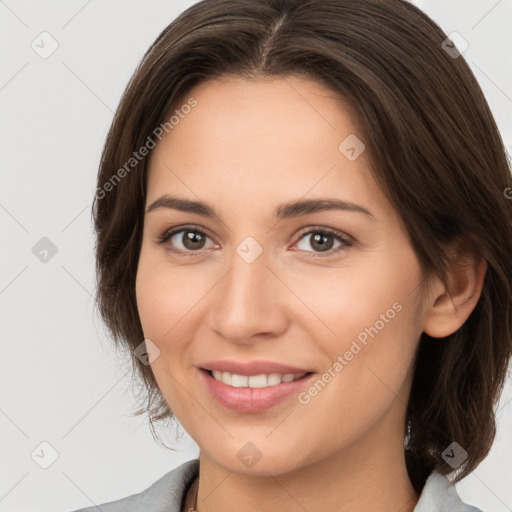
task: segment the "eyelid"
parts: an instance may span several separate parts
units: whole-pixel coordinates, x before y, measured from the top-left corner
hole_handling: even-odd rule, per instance
[[[163,233],[157,237],[159,243],[164,243],[164,239],[167,239],[175,234],[179,232],[188,230],[189,231],[196,231],[207,236],[209,236],[205,229],[197,225],[189,224],[185,224],[187,225],[182,225],[174,226],[163,231]]]
[[[336,229],[323,226],[309,226],[298,231],[297,238],[298,242],[305,235],[319,232],[329,234],[333,236],[337,237],[343,241],[348,243],[352,243],[356,240],[347,234],[341,231]]]

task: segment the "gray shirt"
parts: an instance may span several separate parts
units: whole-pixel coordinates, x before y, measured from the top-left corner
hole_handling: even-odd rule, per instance
[[[199,459],[193,459],[170,471],[142,492],[104,504],[74,511],[75,512],[181,512],[183,508],[187,490],[199,473]],[[484,512],[477,508],[463,503],[457,493],[455,488],[444,475],[435,470],[427,479],[414,512]]]

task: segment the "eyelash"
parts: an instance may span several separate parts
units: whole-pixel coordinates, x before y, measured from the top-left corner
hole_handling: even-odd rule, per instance
[[[300,232],[296,244],[308,235],[315,234],[324,234],[332,236],[342,243],[342,246],[323,252],[315,252],[313,251],[310,257],[329,257],[336,253],[349,248],[353,245],[354,240],[350,237],[336,230],[328,228],[309,228],[309,230]],[[203,236],[210,238],[204,230],[197,226],[191,225],[189,226],[182,226],[178,228],[172,228],[164,232],[158,239],[157,244],[162,245],[165,243],[171,238],[178,233],[187,231],[201,234]],[[201,251],[185,251],[169,247],[166,249],[174,253],[185,256],[197,256]],[[304,251],[309,253],[310,251]]]

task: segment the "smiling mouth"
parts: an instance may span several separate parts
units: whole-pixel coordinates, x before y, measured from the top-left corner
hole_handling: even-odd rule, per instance
[[[202,369],[202,371],[206,373],[211,377],[217,381],[234,388],[263,388],[276,386],[306,378],[314,372],[306,372],[298,374],[265,373],[251,376],[237,374],[229,372],[222,372],[222,371]]]
[[[311,371],[292,374],[266,373],[255,375],[247,375],[235,374],[218,370],[211,370],[204,368],[198,368],[199,373],[202,377],[202,381],[212,398],[224,408],[243,413],[262,413],[285,401],[290,399],[313,381],[316,377],[316,372]],[[289,368],[283,367],[286,372]],[[290,406],[294,403],[288,402]]]

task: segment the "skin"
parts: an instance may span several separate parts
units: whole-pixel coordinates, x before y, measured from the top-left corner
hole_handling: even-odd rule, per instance
[[[254,511],[413,511],[418,499],[406,471],[403,449],[406,406],[411,386],[415,352],[422,332],[439,337],[452,333],[464,323],[479,299],[486,263],[466,257],[467,265],[450,275],[450,297],[438,278],[430,279],[427,297],[419,293],[424,277],[402,221],[374,180],[366,152],[351,162],[337,147],[351,133],[365,141],[348,107],[321,85],[296,76],[269,80],[229,77],[201,84],[187,94],[199,103],[161,141],[150,155],[146,208],[164,193],[207,202],[219,213],[221,221],[168,208],[158,208],[146,214],[136,285],[136,297],[144,333],[161,351],[151,366],[161,392],[182,425],[200,447],[199,512],[234,510]],[[322,373],[350,348],[352,341],[397,302],[403,307],[308,404],[300,404],[295,395],[261,413],[246,413],[229,410],[215,401],[199,377],[198,366],[211,359],[275,360]],[[277,221],[271,214],[279,202],[325,197],[349,200],[370,210],[374,219],[358,212],[330,210]],[[208,234],[202,249],[183,245],[183,231],[162,245],[156,242],[171,227],[198,225]],[[353,244],[345,248],[336,237],[326,236],[333,245],[328,256],[317,247],[311,234],[312,228],[330,228],[352,238]],[[235,250],[248,235],[256,239],[264,252],[249,265]],[[248,441],[255,445],[262,456],[256,464],[247,468],[236,455]],[[195,485],[189,491],[185,510],[194,503]],[[178,255],[167,249],[173,246],[193,255]]]

